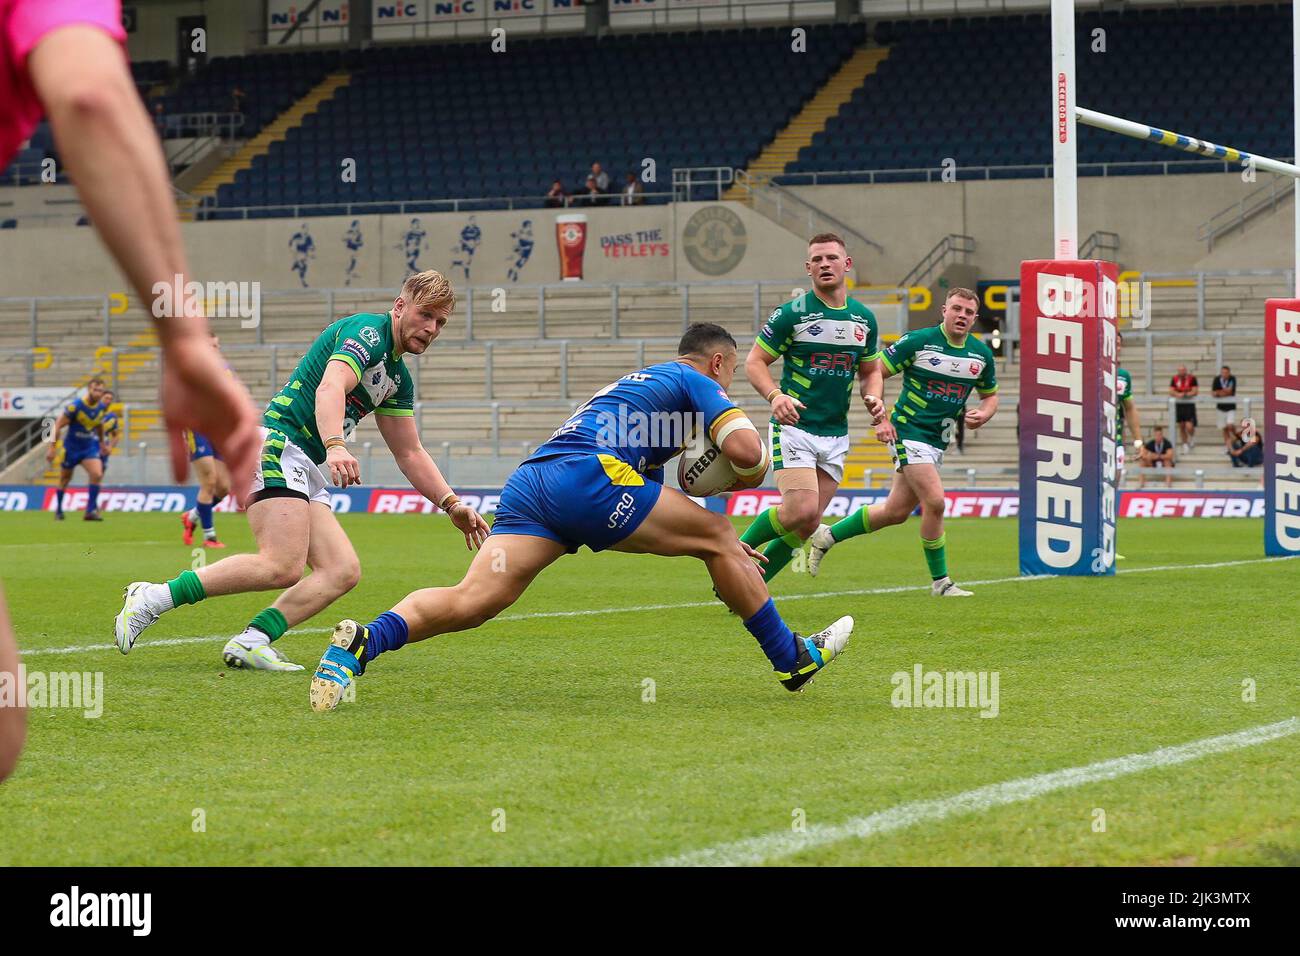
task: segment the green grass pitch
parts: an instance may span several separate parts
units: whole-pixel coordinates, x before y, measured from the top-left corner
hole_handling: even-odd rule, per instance
[[[127,581],[165,579],[192,563],[174,515],[111,514],[101,526],[35,514],[3,515],[0,567],[28,671],[103,671],[104,705],[98,720],[69,709],[31,709],[27,750],[15,776],[0,788],[0,864],[644,864],[738,840],[831,823],[999,783],[1274,723],[1298,716],[1295,563],[1263,561],[1257,520],[1121,521],[1122,574],[1111,580],[1017,580],[1015,521],[959,518],[947,524],[952,575],[977,593],[969,601],[930,598],[915,523],[840,545],[816,579],[787,569],[774,584],[778,607],[794,628],[809,632],[848,612],[858,621],[846,654],[801,695],[782,690],[740,622],[709,601],[709,580],[698,561],[584,552],[555,564],[500,621],[382,656],[357,683],[356,700],[325,716],[309,711],[307,685],[331,624],[345,616],[368,620],[416,587],[455,583],[469,561],[463,543],[441,518],[345,515],[364,568],[359,588],[279,644],[305,674],[229,672],[219,648],[270,600],[258,594],[217,599],[166,615],[125,659],[112,648],[112,621]],[[1300,733],[1271,742],[776,857],[775,864],[958,865],[981,864],[1300,864]],[[998,716],[984,719],[978,709],[892,707],[891,674],[924,670],[999,672]],[[219,528],[232,550],[252,547],[244,519],[220,515]]]

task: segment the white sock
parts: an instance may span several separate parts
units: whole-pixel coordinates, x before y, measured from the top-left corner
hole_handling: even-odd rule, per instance
[[[196,525],[200,523],[200,518],[197,511],[197,508],[191,508],[188,513],[188,517],[191,523]]]
[[[149,584],[144,591],[144,598],[160,612],[174,609],[174,603],[169,586],[165,583],[159,584]]]
[[[204,529],[204,536],[205,540],[214,541],[218,539],[215,531],[215,527],[208,529]]]

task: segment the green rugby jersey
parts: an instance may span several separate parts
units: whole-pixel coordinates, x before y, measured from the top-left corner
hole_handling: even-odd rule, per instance
[[[968,334],[961,345],[952,344],[941,325],[910,331],[883,351],[882,360],[890,374],[903,373],[903,385],[890,417],[900,440],[920,441],[943,450],[952,438],[957,416],[961,415],[972,390],[977,389],[982,398],[994,394],[998,389],[993,351],[973,334]]]
[[[1131,376],[1127,369],[1117,368],[1116,377],[1116,438],[1122,443],[1124,439],[1125,429],[1125,406],[1127,401],[1131,400],[1132,390]]]
[[[345,398],[344,435],[350,435],[357,422],[372,411],[384,415],[413,416],[414,385],[406,366],[397,354],[392,332],[391,313],[362,313],[340,319],[328,326],[316,339],[294,369],[288,381],[271,400],[264,413],[263,425],[284,433],[318,465],[324,463],[326,455],[322,438],[316,434],[315,394],[329,362],[340,359],[358,375],[359,382]]]
[[[784,358],[780,387],[782,392],[801,401],[807,407],[799,411],[800,419],[795,427],[819,436],[842,436],[848,433],[848,411],[859,364],[879,358],[877,320],[869,308],[851,298],[840,308],[831,307],[810,291],[776,308],[758,335],[757,344],[773,356]]]

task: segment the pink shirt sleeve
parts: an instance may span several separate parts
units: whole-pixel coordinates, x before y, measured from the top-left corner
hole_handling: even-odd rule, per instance
[[[121,24],[120,0],[0,0],[0,168],[6,166],[24,141],[30,137],[44,112],[27,73],[27,57],[43,38],[55,29],[68,25],[83,24],[101,28],[119,43],[125,43],[126,36]]]

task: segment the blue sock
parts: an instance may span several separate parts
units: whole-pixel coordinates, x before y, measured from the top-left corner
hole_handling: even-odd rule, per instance
[[[775,670],[786,673],[792,670],[798,658],[798,652],[795,636],[782,619],[777,611],[771,598],[750,618],[743,623],[759,643],[760,647],[771,662]]]
[[[96,511],[100,487],[98,484],[90,484],[88,490],[88,497],[86,513],[90,513]]]
[[[58,488],[56,491],[56,512],[61,514],[63,511],[63,503],[65,492],[64,488]]]
[[[214,528],[213,519],[213,503],[196,502],[195,507],[199,517],[202,528],[206,532],[210,531]]]
[[[408,641],[408,626],[406,621],[396,613],[390,611],[382,614],[374,621],[368,625],[369,637],[367,645],[367,659],[372,660],[381,653],[402,648]]]

